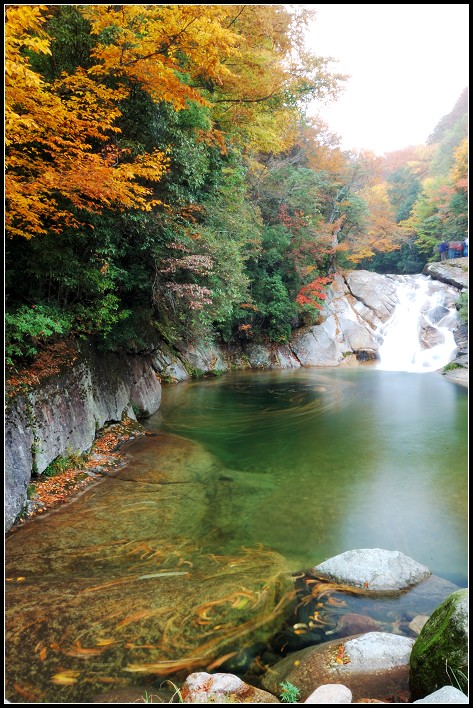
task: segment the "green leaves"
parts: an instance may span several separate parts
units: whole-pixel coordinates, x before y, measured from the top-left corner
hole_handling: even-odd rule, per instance
[[[288,681],[284,681],[279,684],[281,689],[280,694],[281,701],[291,703],[297,703],[299,699],[301,692],[295,685]]]
[[[38,351],[39,346],[55,335],[65,336],[69,333],[71,326],[71,320],[69,316],[57,308],[43,305],[34,305],[28,306],[24,305],[14,312],[5,314],[5,348],[7,365],[13,365],[15,360],[19,358],[32,358]]]

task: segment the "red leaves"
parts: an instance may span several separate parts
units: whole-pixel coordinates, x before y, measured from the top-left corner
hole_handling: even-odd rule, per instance
[[[246,309],[251,310],[255,312],[258,312],[258,308],[254,304],[248,303],[243,303],[238,306],[242,308],[242,309]]]
[[[8,395],[14,395],[22,389],[39,384],[43,380],[51,376],[60,372],[63,367],[72,365],[77,358],[78,354],[76,349],[72,343],[64,340],[45,347],[37,356],[32,364],[28,367],[11,374],[7,380],[7,389]]]
[[[94,477],[86,476],[82,470],[76,469],[71,469],[53,477],[39,482],[35,485],[34,500],[39,502],[43,505],[30,512],[29,517],[34,516],[58,505],[63,502],[67,501],[73,494],[75,494],[94,480]]]
[[[337,651],[336,659],[335,660],[337,664],[346,664],[350,662],[350,658],[345,654],[345,647],[342,643],[342,645],[340,645]]]
[[[309,305],[321,310],[323,309],[323,305],[317,301],[326,299],[326,294],[323,289],[324,286],[332,281],[331,276],[327,276],[323,277],[318,277],[306,285],[301,288],[296,298],[296,302],[302,306]]]
[[[289,231],[296,232],[303,228],[308,227],[308,222],[307,218],[301,210],[295,211],[293,215],[290,215],[286,205],[282,205],[280,209],[278,215],[279,220]]]

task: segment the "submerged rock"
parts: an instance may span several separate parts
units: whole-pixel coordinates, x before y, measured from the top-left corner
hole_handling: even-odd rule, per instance
[[[272,641],[272,649],[288,652],[295,651],[330,640],[368,632],[379,631],[406,636],[415,639],[421,630],[420,619],[423,615],[425,622],[433,611],[453,592],[461,588],[450,582],[433,574],[416,585],[395,593],[370,592],[366,589],[337,583],[309,571],[298,575],[295,579],[297,601],[295,610],[290,622]]]
[[[427,615],[416,615],[408,625],[412,632],[419,635],[422,629],[430,617]]]
[[[6,638],[6,693],[14,703],[22,698],[16,689],[28,683],[32,702],[80,703],[104,691],[104,683],[113,678],[121,688],[140,680],[184,676],[191,671],[217,669],[224,659],[250,644],[265,643],[280,626],[293,595],[293,583],[284,557],[264,548],[236,549],[231,555],[211,554],[190,538],[204,539],[213,508],[213,493],[222,470],[213,456],[196,443],[164,434],[147,436],[125,445],[131,464],[123,466],[113,477],[104,478],[87,494],[74,501],[74,514],[65,506],[18,529],[7,539]],[[146,448],[146,454],[133,461],[136,446]],[[84,673],[93,662],[93,674]]]
[[[146,703],[168,703],[179,702],[176,691],[173,691],[166,688],[161,688],[157,689],[144,685],[142,686],[131,686],[127,688],[115,689],[93,696],[89,703],[117,703],[121,704]]]

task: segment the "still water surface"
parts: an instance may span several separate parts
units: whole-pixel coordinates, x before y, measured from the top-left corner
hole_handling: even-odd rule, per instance
[[[368,367],[355,369],[303,370],[229,374],[221,378],[165,388],[161,411],[147,422],[150,430],[170,432],[202,443],[222,464],[221,485],[227,485],[227,499],[209,521],[208,542],[226,553],[236,546],[262,543],[285,556],[294,571],[311,566],[348,549],[377,547],[401,551],[427,566],[436,574],[466,586],[467,580],[467,391],[434,373],[424,374],[384,371]]]

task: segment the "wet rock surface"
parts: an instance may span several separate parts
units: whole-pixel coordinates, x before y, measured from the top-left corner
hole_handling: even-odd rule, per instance
[[[334,683],[342,684],[352,691],[354,701],[367,696],[380,699],[388,695],[409,690],[409,658],[414,639],[385,633],[374,632],[346,639],[331,641],[293,653],[273,666],[271,671],[264,675],[261,683],[264,689],[277,694],[279,684],[283,681],[289,681],[301,690],[301,699],[305,700],[319,685]]]
[[[320,564],[313,569],[316,574],[349,586],[364,588],[368,592],[395,592],[405,589],[426,579],[430,574],[430,570],[407,556],[397,551],[389,551],[382,549],[359,549],[343,553]]]
[[[204,539],[212,503],[212,491],[220,469],[213,457],[196,443],[166,435],[148,436],[140,440],[140,462],[123,466],[73,502],[74,514],[66,505],[25,525],[7,539],[6,624],[7,698],[16,703],[27,694],[29,702],[86,703],[109,683],[111,688],[132,686],[143,679],[176,676],[176,682],[193,670],[206,670],[253,641],[265,642],[276,631],[292,598],[292,582],[283,557],[269,550],[246,548],[226,556],[206,552],[196,539]],[[138,441],[133,441],[124,446],[131,462]],[[142,455],[144,442],[148,447],[148,457]]]

